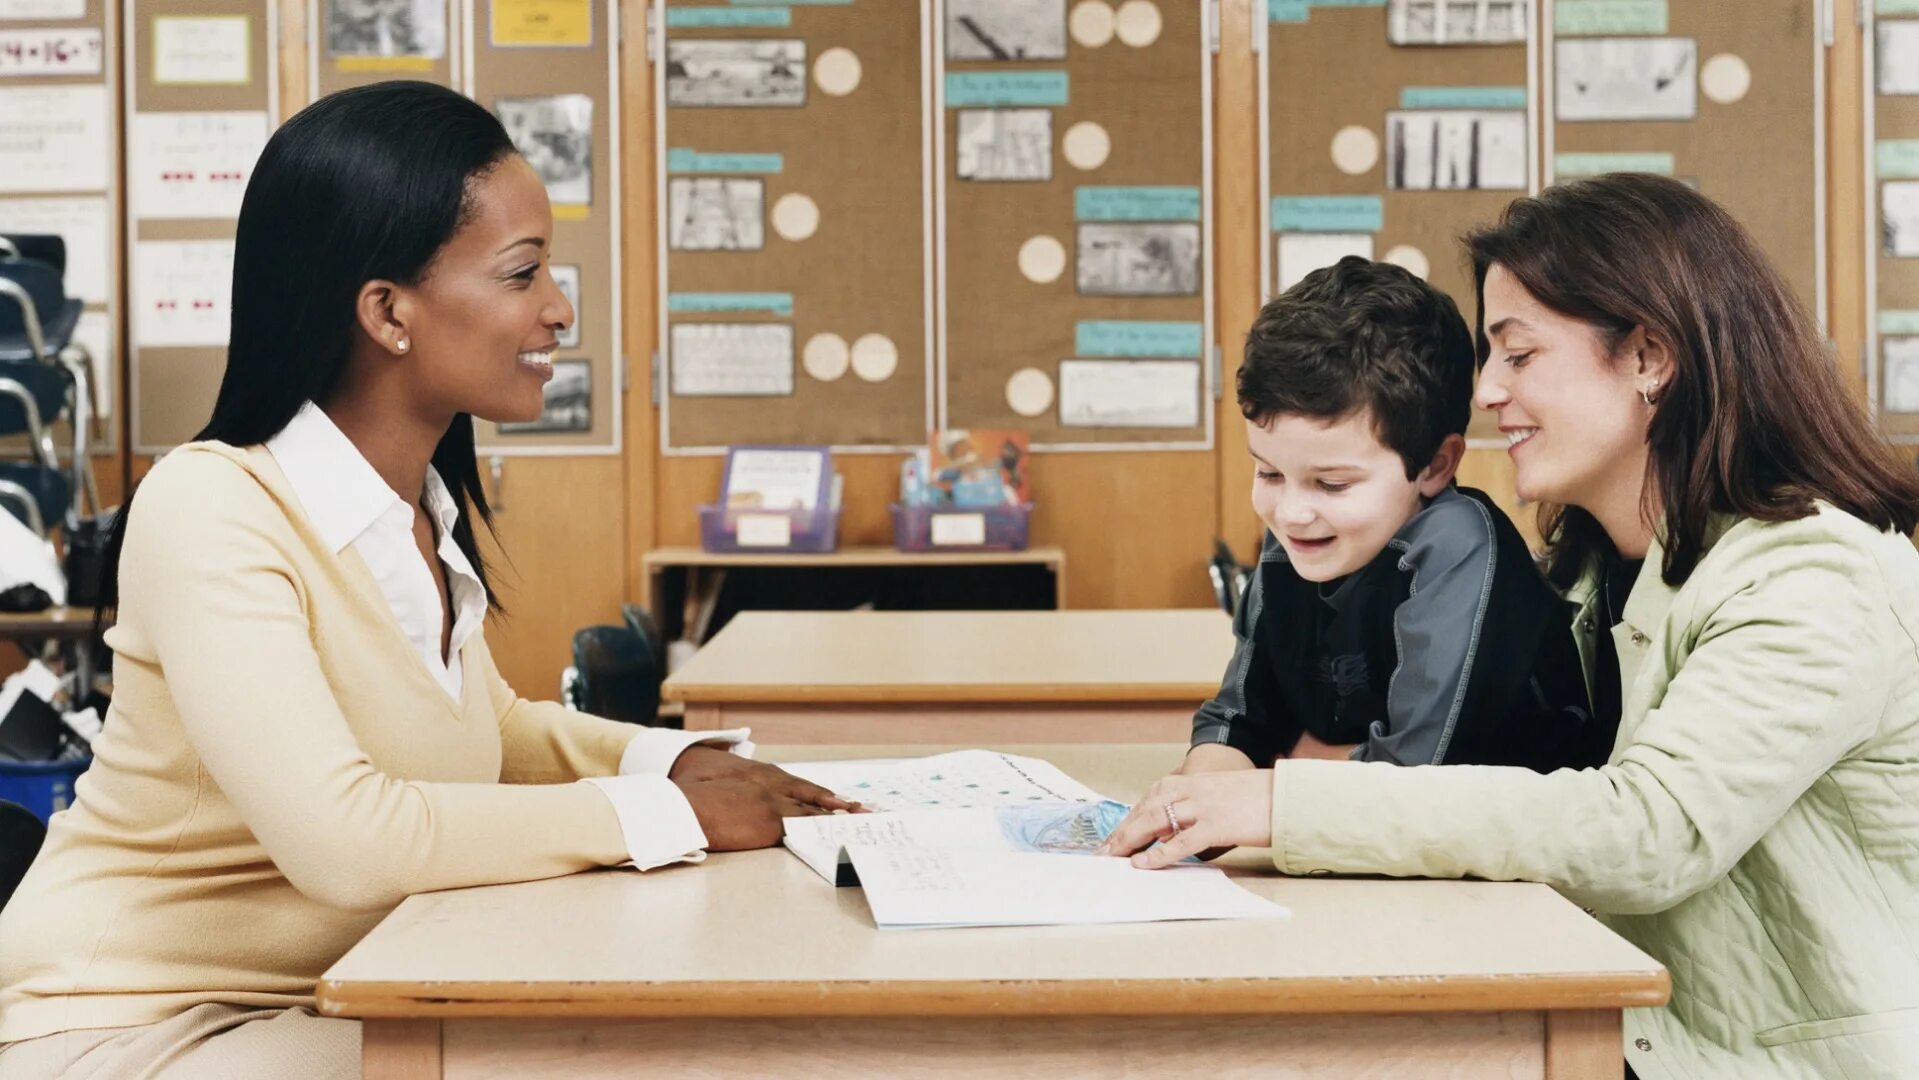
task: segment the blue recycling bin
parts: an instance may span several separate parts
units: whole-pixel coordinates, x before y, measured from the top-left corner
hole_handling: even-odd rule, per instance
[[[48,821],[52,814],[69,806],[73,801],[75,780],[91,765],[92,757],[68,761],[35,763],[0,762],[0,799],[20,804],[44,821]]]

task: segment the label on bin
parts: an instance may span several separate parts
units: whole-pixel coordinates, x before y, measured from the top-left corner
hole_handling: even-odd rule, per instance
[[[759,513],[742,513],[737,518],[737,543],[742,547],[787,547],[791,545],[791,520],[787,515]]]
[[[934,514],[930,521],[930,541],[933,546],[982,546],[986,539],[984,513],[970,513],[956,514]]]

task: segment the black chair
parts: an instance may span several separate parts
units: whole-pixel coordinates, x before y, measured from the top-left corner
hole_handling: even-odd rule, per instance
[[[1244,592],[1252,569],[1239,563],[1230,548],[1222,539],[1216,538],[1214,542],[1214,553],[1208,564],[1208,573],[1215,592],[1216,600],[1224,611],[1230,615],[1236,613],[1239,601]]]
[[[39,261],[52,267],[63,276],[67,263],[67,251],[64,238],[57,234],[15,234],[0,234],[0,260],[13,259],[27,259]]]
[[[651,726],[658,720],[661,673],[641,634],[626,625],[586,627],[575,634],[573,640],[575,680],[570,697],[574,705],[583,711],[613,720]]]
[[[45,468],[59,467],[49,428],[64,416],[72,425],[73,437],[69,508],[46,519],[71,524],[85,515],[81,495],[87,496],[96,512],[100,507],[90,459],[91,393],[89,374],[90,357],[72,340],[82,307],[81,301],[66,295],[60,272],[53,264],[23,257],[0,260],[0,435],[25,433],[33,440],[35,454]],[[64,261],[64,246],[53,253]]]
[[[0,506],[43,537],[47,535],[49,527],[60,520],[71,504],[71,490],[66,476],[57,469],[33,463],[0,461]]]
[[[47,826],[30,811],[16,803],[0,800],[0,909],[4,907],[24,877],[43,844]]]

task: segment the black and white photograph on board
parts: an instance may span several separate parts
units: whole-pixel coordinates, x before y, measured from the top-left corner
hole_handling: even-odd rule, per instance
[[[558,360],[553,363],[554,374],[543,390],[543,408],[541,416],[535,421],[501,423],[499,429],[502,434],[561,433],[582,433],[590,431],[592,408],[591,363],[585,360]]]
[[[1876,21],[1876,46],[1875,65],[1877,92],[1884,95],[1919,95],[1919,19],[1881,19]]]
[[[945,23],[946,55],[948,60],[1057,60],[1066,58],[1066,0],[947,0]]]
[[[1696,116],[1698,83],[1697,42],[1690,38],[1647,38],[1564,38],[1555,42],[1555,113],[1562,122],[1691,120]]]
[[[698,177],[679,177],[669,180],[668,202],[669,218],[668,237],[670,250],[701,251],[755,251],[764,248],[764,183],[757,179]]]
[[[1389,112],[1387,120],[1387,187],[1397,190],[1523,190],[1527,185],[1527,114],[1517,110],[1423,110]]]
[[[1390,0],[1388,7],[1388,39],[1394,45],[1482,45],[1524,43],[1528,34],[1528,0]]]
[[[1196,223],[1087,223],[1077,226],[1076,277],[1078,292],[1083,295],[1126,296],[1188,296],[1200,293],[1200,226]]]
[[[585,316],[581,302],[581,267],[573,264],[553,264],[550,269],[554,280],[567,299],[574,313],[574,319],[558,336],[558,345],[564,349],[574,349],[579,347],[581,342],[581,326]]]
[[[1882,252],[1885,257],[1900,258],[1919,257],[1919,181],[1893,181],[1880,184],[1880,199]]]
[[[445,56],[446,34],[446,0],[328,0],[325,6],[327,51],[329,58],[406,57],[438,60]]]
[[[593,100],[583,93],[533,97],[505,98],[497,100],[496,111],[518,150],[541,177],[552,203],[566,205],[590,205],[592,201],[592,142]]]
[[[805,41],[796,39],[669,39],[666,49],[666,97],[668,106],[699,107],[794,107],[806,104],[807,57]]]
[[[967,109],[957,111],[957,176],[963,180],[998,181],[1045,181],[1051,179],[1053,150],[1051,109]]]
[[[1881,339],[1883,359],[1883,375],[1881,383],[1882,408],[1887,412],[1910,413],[1919,412],[1919,336],[1892,336]]]

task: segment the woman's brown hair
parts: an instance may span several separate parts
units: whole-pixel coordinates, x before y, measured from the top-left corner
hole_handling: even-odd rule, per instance
[[[1497,263],[1545,307],[1595,326],[1609,353],[1637,327],[1669,347],[1675,364],[1671,378],[1658,392],[1647,434],[1649,453],[1646,495],[1659,501],[1663,580],[1672,587],[1684,582],[1703,555],[1712,514],[1725,513],[1768,521],[1796,520],[1812,514],[1819,499],[1878,527],[1909,534],[1919,525],[1919,473],[1895,454],[1845,387],[1811,317],[1743,228],[1717,204],[1673,179],[1643,174],[1613,174],[1564,184],[1510,204],[1497,225],[1475,231],[1466,240],[1479,292],[1476,342],[1481,365],[1489,355],[1484,300],[1486,271]],[[1540,525],[1548,546],[1548,576],[1563,588],[1611,544],[1595,519],[1576,506],[1541,506]]]

